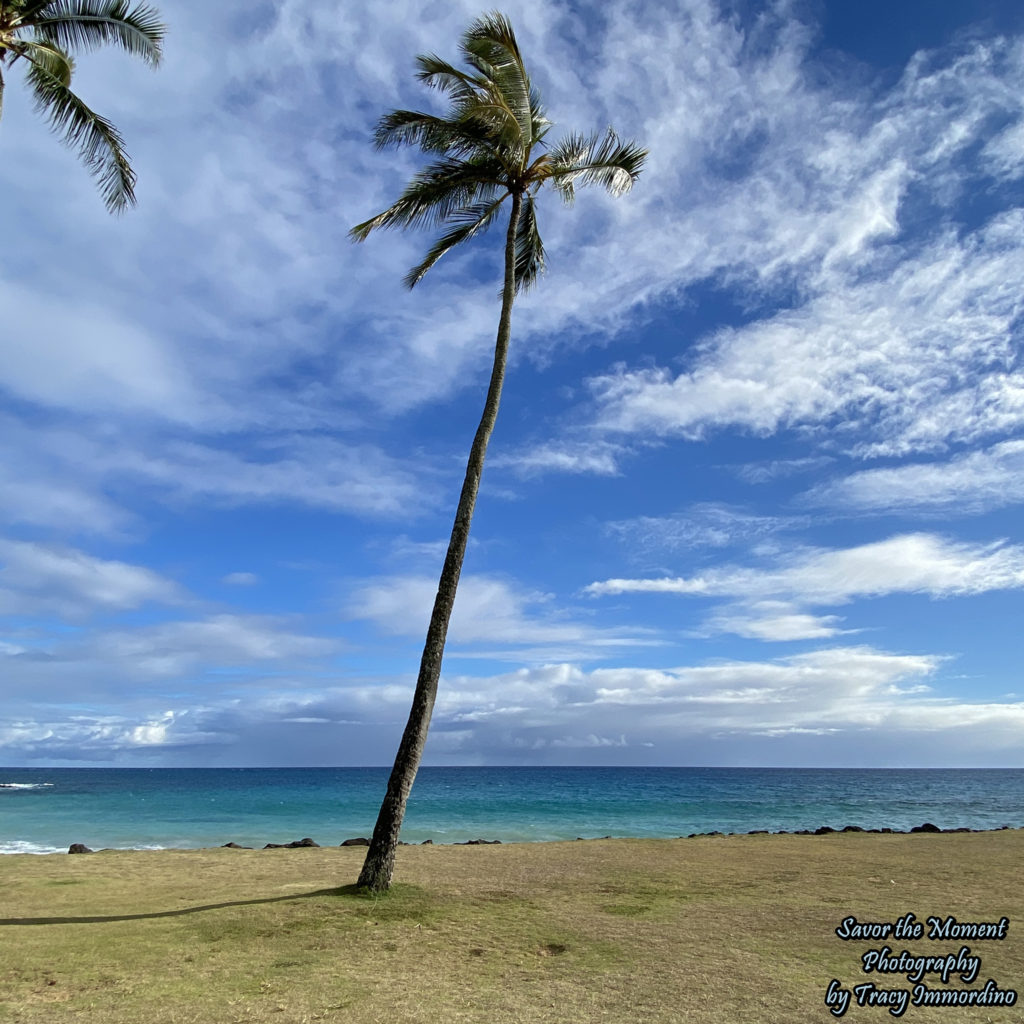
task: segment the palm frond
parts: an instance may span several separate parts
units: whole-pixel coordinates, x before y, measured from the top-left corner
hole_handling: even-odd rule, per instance
[[[508,195],[507,192],[492,201],[476,203],[461,209],[449,219],[459,224],[455,228],[438,239],[431,248],[422,262],[410,270],[404,279],[404,284],[410,289],[414,287],[440,258],[453,248],[488,228]]]
[[[26,54],[30,62],[27,78],[34,95],[37,110],[47,116],[54,131],[63,134],[65,143],[78,150],[79,157],[96,179],[103,200],[111,212],[119,212],[135,202],[134,189],[135,177],[123,148],[123,140],[114,125],[90,109],[65,83],[62,70],[71,68],[71,58],[50,45],[35,44],[30,55]]]
[[[461,71],[434,54],[417,55],[416,62],[418,69],[416,78],[428,86],[446,93],[456,102],[465,102],[473,99],[477,89],[487,86],[484,80]]]
[[[128,0],[51,0],[31,22],[41,37],[68,51],[86,50],[109,44],[116,46],[154,66],[160,62],[165,28],[155,8],[142,4],[131,7]]]
[[[395,110],[381,118],[375,128],[374,141],[376,148],[381,149],[404,145],[417,145],[426,152],[446,153],[453,156],[474,154],[482,150],[493,151],[494,145],[487,135],[471,124],[416,111]]]
[[[517,293],[527,290],[534,285],[546,266],[545,252],[538,230],[534,197],[526,193],[523,198],[523,204],[516,227],[515,246],[515,287]]]
[[[14,44],[13,48],[17,54],[33,65],[37,66],[65,87],[69,87],[74,70],[73,58],[54,44],[37,40],[19,41]]]
[[[531,102],[537,95],[532,88],[513,29],[507,17],[497,12],[493,12],[475,21],[463,36],[462,51],[467,60],[476,67],[489,82],[490,103],[503,107],[517,128],[519,145],[527,152],[535,140],[533,136],[534,110]]]
[[[474,201],[490,201],[498,190],[508,191],[502,178],[502,168],[496,161],[481,158],[476,160],[447,160],[432,164],[415,175],[396,202],[376,216],[351,229],[349,233],[354,240],[363,241],[374,229],[386,227],[438,226],[451,218],[462,208],[470,206]]]
[[[632,141],[622,141],[611,128],[601,140],[597,135],[587,137],[576,134],[569,136],[549,152],[544,177],[549,179],[570,202],[575,185],[600,184],[616,197],[629,191],[642,170],[648,151]]]

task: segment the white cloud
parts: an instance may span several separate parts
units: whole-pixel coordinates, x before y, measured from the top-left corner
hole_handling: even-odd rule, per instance
[[[843,764],[877,764],[879,743],[892,763],[935,765],[937,743],[949,754],[1023,764],[1024,704],[936,695],[931,687],[944,661],[937,656],[894,654],[865,647],[838,647],[767,661],[729,661],[664,669],[628,667],[585,670],[571,663],[540,665],[493,676],[443,675],[426,760],[562,763],[569,752],[582,763],[607,763],[607,757],[681,763],[719,763],[723,753],[744,763],[812,763],[823,742]],[[382,763],[381,750],[392,751],[411,699],[412,679],[360,683],[308,692],[251,692],[246,699],[164,704],[120,714],[66,715],[51,706],[44,717],[26,713],[0,721],[0,745],[25,757],[104,759],[164,750],[204,748],[234,763],[266,763],[266,738],[274,736],[274,754],[289,753],[293,763],[309,763],[310,753],[354,758],[349,763]]]
[[[565,611],[543,609],[551,604],[551,595],[528,591],[508,581],[478,574],[465,574],[461,577],[449,630],[449,656],[467,653],[505,660],[529,661],[546,660],[569,651],[575,659],[595,658],[617,647],[651,645],[657,643],[651,630],[640,628],[603,629],[572,620]],[[352,617],[370,621],[386,633],[421,639],[425,634],[438,585],[435,576],[393,576],[373,580],[357,587],[349,599],[347,613]],[[480,645],[509,645],[507,650],[491,649],[481,651]]]
[[[153,626],[106,631],[93,637],[85,644],[67,651],[69,657],[119,666],[121,672],[147,678],[177,676],[197,666],[207,668],[250,665],[266,661],[288,661],[294,669],[304,659],[316,658],[333,652],[337,646],[336,642],[289,631],[281,620],[271,617],[219,614],[199,621],[173,621]]]
[[[987,449],[964,453],[946,461],[906,464],[890,468],[865,470],[812,489],[807,496],[813,502],[850,511],[928,511],[959,514],[970,514],[1024,502],[1024,441],[1012,440],[999,443]]]
[[[24,631],[19,643],[0,647],[0,660],[5,660],[5,696],[9,702],[32,703],[38,700],[53,709],[67,706],[86,716],[108,705],[122,715],[141,705],[147,709],[154,694],[175,705],[192,696],[205,701],[237,693],[247,695],[289,692],[301,680],[316,679],[343,644],[337,639],[303,632],[299,623],[286,617],[219,613],[196,619],[98,629],[68,629],[39,626]]]
[[[944,237],[874,280],[836,281],[829,291],[799,307],[740,328],[720,330],[702,347],[690,370],[676,375],[665,369],[621,370],[590,380],[598,404],[600,425],[607,431],[700,438],[712,428],[741,427],[763,435],[798,426],[828,427],[855,452],[877,455],[925,450],[956,441],[970,441],[1024,425],[1024,377],[1010,369],[1014,359],[1016,322],[1024,308],[1020,295],[1006,284],[1024,275],[1024,244],[1020,240],[1024,219],[1016,212],[997,219],[982,232],[963,241]],[[984,244],[981,236],[1000,236],[999,244]],[[873,439],[865,445],[859,431]]]
[[[710,570],[698,576],[652,579],[612,579],[591,584],[585,589],[588,594],[654,593],[733,597],[747,600],[777,598],[813,605],[846,603],[852,599],[898,593],[920,593],[935,597],[957,596],[1024,587],[1024,548],[999,542],[986,545],[955,542],[934,535],[921,533],[896,536],[879,542],[841,550],[802,550],[788,563],[765,569],[730,567]]]
[[[643,516],[607,523],[606,528],[611,534],[620,538],[632,552],[646,555],[691,549],[726,547],[741,543],[757,542],[797,525],[797,520],[753,514],[724,505],[709,503],[698,503],[681,512],[666,516]]]
[[[208,446],[189,444],[170,445],[146,458],[125,455],[112,466],[112,471],[129,472],[142,479],[156,482],[193,500],[198,497],[211,498],[231,506],[258,503],[298,503],[361,514],[407,516],[431,501],[431,489],[408,468],[373,445],[349,444],[326,436],[300,435],[253,445],[247,455]]]
[[[100,612],[134,609],[148,603],[180,604],[185,595],[177,584],[144,567],[118,561],[99,559],[76,549],[22,541],[1,540],[0,545],[0,612],[17,615],[51,613],[74,619]]]
[[[489,462],[492,467],[510,467],[522,476],[531,476],[553,471],[576,474],[591,474],[603,476],[619,476],[619,459],[625,450],[622,446],[602,441],[578,442],[561,441],[545,443],[523,451],[498,455]]]
[[[749,605],[737,605],[709,617],[705,624],[704,631],[712,634],[727,633],[751,639],[774,641],[812,640],[830,638],[848,631],[841,629],[838,624],[843,620],[838,616],[819,616],[807,613],[786,602],[765,600],[753,602]]]
[[[270,437],[252,437],[236,447],[222,442],[209,444],[169,439],[158,433],[102,428],[26,430],[12,425],[12,473],[18,475],[0,516],[58,527],[70,532],[121,533],[133,525],[133,517],[107,496],[137,493],[139,488],[157,488],[164,501],[243,506],[266,504],[297,504],[373,517],[411,517],[431,507],[436,498],[434,472],[426,460],[397,459],[376,445],[359,440],[350,442],[324,433],[278,433]],[[37,515],[25,504],[35,495],[40,499]]]
[[[0,302],[6,310],[4,358],[0,363],[0,388],[17,398],[74,412],[158,413],[173,419],[193,420],[201,417],[201,398],[181,358],[155,338],[152,331],[125,314],[82,299],[70,308],[54,301],[53,295],[26,287],[9,285],[0,278]]]

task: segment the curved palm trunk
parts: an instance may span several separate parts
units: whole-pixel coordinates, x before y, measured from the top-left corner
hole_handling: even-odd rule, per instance
[[[515,295],[515,238],[523,197],[517,192],[512,194],[512,206],[506,240],[503,294],[491,378],[481,419],[471,448],[463,485],[428,629],[412,705],[364,863],[357,884],[378,893],[390,887],[401,827],[409,795],[422,757],[437,691],[447,633],[468,540],[486,452],[498,413],[509,346],[512,307]]]

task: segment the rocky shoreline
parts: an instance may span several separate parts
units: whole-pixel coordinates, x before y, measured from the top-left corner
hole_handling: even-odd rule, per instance
[[[808,829],[789,831],[752,830],[741,833],[716,831],[689,834],[678,838],[730,837],[740,835],[787,835],[810,836],[851,833],[902,835],[911,834],[948,834],[983,833],[1013,830],[1013,826],[1005,825],[990,829],[974,829],[965,827],[951,828],[940,828],[932,823],[926,822],[906,830],[888,828],[865,828],[854,825],[847,825],[839,829],[828,826],[821,826],[813,830]],[[322,848],[313,838],[306,837],[286,843],[267,843],[261,849]],[[343,840],[338,847],[369,847],[369,838],[357,837]],[[502,840],[472,839],[466,841],[439,845],[502,845]],[[86,854],[96,852],[83,843],[72,843],[68,850],[68,854]],[[256,848],[243,846],[234,842],[227,842],[221,848],[227,849],[252,850]],[[433,839],[426,839],[418,845],[435,845]],[[613,839],[610,834],[593,839]],[[576,841],[587,841],[582,837],[576,837]],[[414,845],[402,841],[403,846]]]

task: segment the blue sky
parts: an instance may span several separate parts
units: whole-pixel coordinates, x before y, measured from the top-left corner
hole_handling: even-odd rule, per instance
[[[645,175],[626,198],[583,192],[570,210],[548,195],[540,208],[549,272],[515,309],[511,363],[457,602],[426,763],[919,766],[1024,766],[1024,687],[1020,665],[1024,479],[1024,14],[1016,2],[723,4],[681,0],[659,4],[506,4],[558,135],[614,127],[651,149]],[[0,182],[8,211],[0,260],[0,680],[0,762],[12,765],[388,765],[405,718],[449,523],[486,383],[498,310],[500,232],[441,262],[411,294],[400,283],[431,237],[382,233],[355,247],[346,231],[387,205],[419,163],[416,152],[375,153],[368,139],[384,111],[436,103],[412,78],[416,52],[456,56],[457,37],[482,10],[462,2],[439,5],[164,1],[166,62],[156,73],[114,51],[82,56],[76,89],[123,130],[139,179],[137,209],[112,219],[82,168],[49,134],[12,73],[0,126]]]

